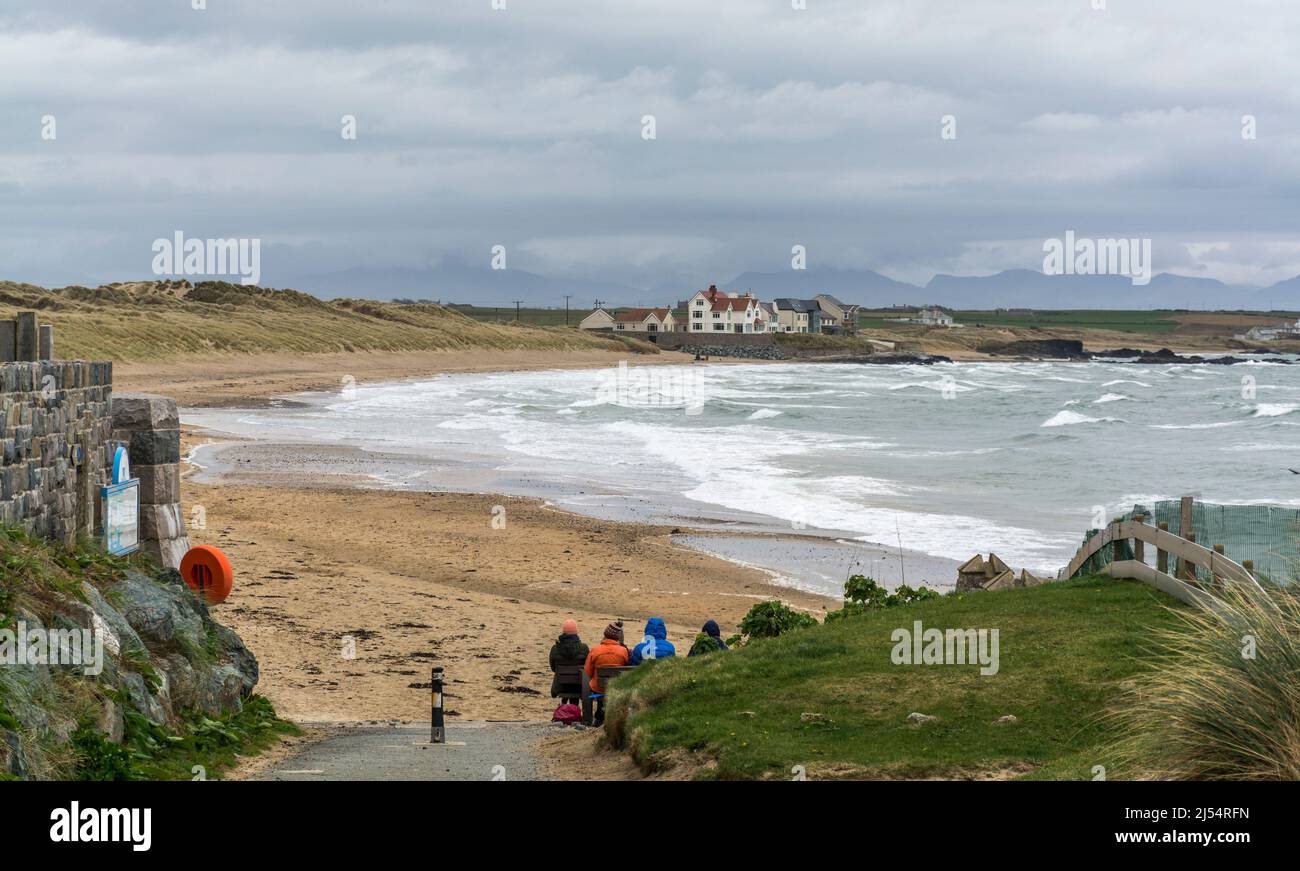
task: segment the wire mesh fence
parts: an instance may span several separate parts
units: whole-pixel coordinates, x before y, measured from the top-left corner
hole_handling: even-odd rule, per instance
[[[1225,556],[1238,563],[1253,562],[1255,576],[1262,582],[1287,585],[1300,582],[1300,509],[1263,505],[1226,505],[1195,501],[1192,505],[1190,531],[1194,533],[1196,542],[1207,548],[1222,544]],[[1146,505],[1137,505],[1114,520],[1130,520],[1140,515],[1148,525],[1167,524],[1168,531],[1185,538],[1181,501],[1165,500]],[[1113,559],[1112,548],[1106,547],[1099,550],[1084,567],[1084,573],[1097,572]],[[1131,542],[1125,541],[1119,544],[1121,559],[1133,559]],[[1208,569],[1197,568],[1198,580],[1210,581]],[[1148,547],[1146,551],[1147,562],[1154,564],[1154,548]],[[1088,540],[1101,530],[1089,530],[1084,539]],[[1171,558],[1170,573],[1174,571]]]

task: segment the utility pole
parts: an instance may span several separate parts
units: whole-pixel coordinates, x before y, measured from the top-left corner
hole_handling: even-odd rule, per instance
[[[566,302],[565,309],[565,325],[568,326],[569,324],[569,307],[571,295],[565,295],[564,297]]]
[[[523,301],[521,300],[515,300],[513,301],[516,306],[516,321],[518,322],[520,319],[520,307]]]

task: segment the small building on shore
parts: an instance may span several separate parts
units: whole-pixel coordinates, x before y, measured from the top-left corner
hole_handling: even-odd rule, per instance
[[[590,330],[605,330],[614,328],[615,317],[603,308],[597,308],[583,319],[579,324],[579,329]]]
[[[617,332],[655,334],[674,331],[676,327],[676,321],[670,308],[638,308],[619,313],[613,319],[613,329]]]
[[[776,310],[780,332],[797,333],[822,333],[823,322],[827,317],[816,298],[809,300],[786,298],[777,298],[773,304]]]
[[[860,306],[856,304],[846,304],[831,295],[823,293],[817,295],[815,299],[824,314],[822,332],[855,335],[858,329]]]

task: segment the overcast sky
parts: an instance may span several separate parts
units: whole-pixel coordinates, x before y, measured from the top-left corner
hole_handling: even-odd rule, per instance
[[[260,237],[264,278],[354,267],[424,266],[448,257],[487,267],[493,244],[506,246],[509,266],[554,276],[606,278],[643,287],[678,280],[688,289],[744,271],[789,269],[791,245],[806,245],[810,267],[874,268],[894,278],[922,283],[936,273],[986,274],[1008,267],[1042,268],[1042,241],[1071,229],[1086,237],[1153,237],[1156,269],[1262,285],[1299,274],[1300,28],[1294,0],[1109,0],[1097,11],[1092,0],[809,0],[801,11],[788,0],[509,0],[501,11],[489,0],[208,0],[205,11],[178,0],[2,0],[0,18],[0,277],[55,285],[149,277],[153,240],[181,231],[192,237]],[[343,115],[358,119],[355,142],[340,136]],[[1257,118],[1257,139],[1242,138],[1242,116]],[[956,140],[941,137],[943,116],[956,116]],[[656,139],[642,138],[644,115],[655,116]],[[54,116],[57,139],[41,138],[46,115]]]

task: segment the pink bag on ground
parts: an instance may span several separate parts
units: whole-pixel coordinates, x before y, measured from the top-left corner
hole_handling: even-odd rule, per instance
[[[552,722],[556,722],[566,725],[572,725],[581,721],[581,709],[577,705],[570,703],[562,703],[555,710],[552,718]]]

